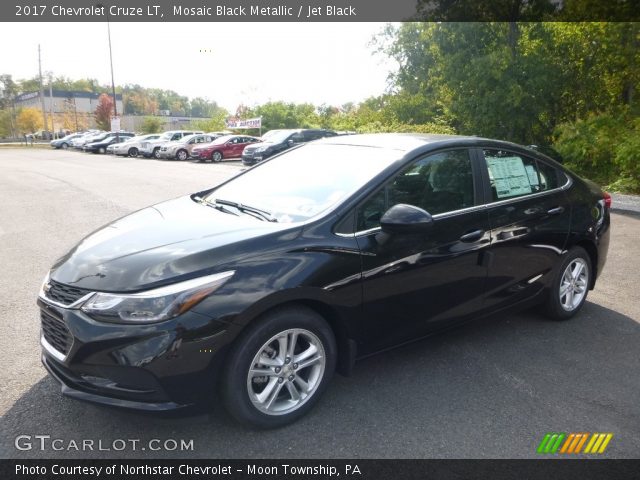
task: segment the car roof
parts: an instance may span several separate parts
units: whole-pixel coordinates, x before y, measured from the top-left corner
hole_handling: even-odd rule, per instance
[[[408,152],[430,146],[436,147],[453,146],[465,146],[482,145],[509,148],[516,148],[520,150],[529,150],[521,145],[515,144],[507,141],[497,140],[474,136],[439,134],[395,133],[376,133],[374,134],[362,134],[328,137],[314,141],[313,144],[321,144],[346,145],[372,147]]]
[[[378,133],[376,134],[360,134],[344,136],[327,137],[313,142],[316,144],[322,143],[323,144],[346,145],[373,147],[404,151],[408,151],[434,143],[449,142],[463,140],[478,140],[478,137],[437,134],[389,133]]]

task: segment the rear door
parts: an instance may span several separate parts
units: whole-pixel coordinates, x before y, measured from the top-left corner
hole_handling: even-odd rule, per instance
[[[542,289],[565,246],[570,228],[571,210],[563,183],[567,180],[552,165],[523,153],[495,148],[477,150],[482,160],[491,232],[491,241],[487,297],[483,307],[490,309],[501,308],[528,298]]]

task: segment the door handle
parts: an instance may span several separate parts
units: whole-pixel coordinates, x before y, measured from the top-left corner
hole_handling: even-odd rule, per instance
[[[561,206],[559,206],[548,210],[547,214],[548,213],[550,215],[557,215],[563,213],[565,209]]]
[[[484,235],[485,231],[481,229],[479,229],[465,234],[460,237],[460,241],[465,242],[473,242],[479,240]]]

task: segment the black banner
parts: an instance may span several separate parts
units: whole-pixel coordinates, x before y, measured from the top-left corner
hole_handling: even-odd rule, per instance
[[[582,480],[597,479],[618,480],[637,479],[640,471],[640,460],[586,460],[582,459],[560,460],[330,460],[121,460],[50,460],[0,460],[0,477],[4,480],[22,479],[55,480],[112,480],[163,479],[198,480],[220,478],[239,480],[320,478],[327,479],[340,477],[367,480],[387,479],[417,480],[440,479],[489,479],[493,480],[510,479],[546,480],[558,478],[563,480],[578,479]]]
[[[112,1],[64,0],[54,1],[34,0],[17,0],[0,3],[0,20],[15,22],[98,22],[107,20],[117,22],[326,22],[421,21],[640,21],[640,0],[396,0],[392,2],[365,0],[216,0],[207,2],[196,0],[144,0]]]

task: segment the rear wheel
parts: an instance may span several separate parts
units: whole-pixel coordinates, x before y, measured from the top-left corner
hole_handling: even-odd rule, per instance
[[[335,369],[337,350],[333,332],[324,319],[314,311],[301,307],[295,307],[275,311],[260,319],[239,339],[230,353],[222,379],[222,393],[227,410],[239,421],[247,425],[262,428],[275,428],[291,423],[306,414],[319,399],[326,388]]]
[[[566,255],[560,266],[552,285],[546,305],[546,311],[549,317],[556,320],[564,320],[573,317],[582,307],[585,303],[592,277],[592,269],[591,260],[587,252],[582,247],[573,247]]]
[[[107,153],[106,152],[106,148],[105,147],[101,147],[98,149],[98,153],[103,154]]]
[[[211,156],[211,160],[216,163],[221,161],[223,157],[222,153],[218,151],[214,151]]]
[[[187,151],[185,150],[179,150],[176,155],[176,158],[181,161],[183,161],[187,159],[188,157],[189,156]]]
[[[138,153],[138,149],[135,147],[133,147],[128,150],[128,155],[131,157],[137,157]]]

